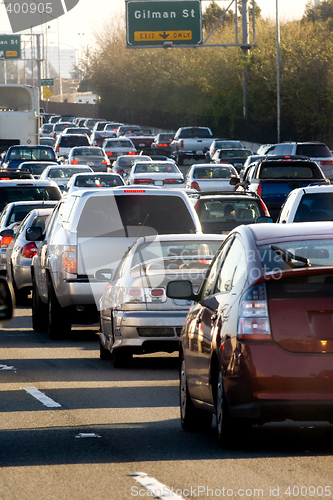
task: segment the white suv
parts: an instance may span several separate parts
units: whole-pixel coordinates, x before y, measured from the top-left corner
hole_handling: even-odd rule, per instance
[[[318,163],[327,179],[333,180],[333,157],[332,153],[326,144],[319,142],[286,142],[277,144],[271,146],[265,154],[270,155],[286,156],[287,155],[296,155],[305,156]]]
[[[63,198],[55,208],[44,235],[40,228],[28,228],[29,241],[41,241],[32,263],[32,319],[34,331],[47,331],[51,339],[65,338],[69,335],[72,323],[91,324],[98,321],[98,304],[106,283],[95,278],[95,272],[102,268],[115,269],[129,245],[140,236],[159,234],[190,234],[201,233],[201,226],[197,215],[186,193],[180,190],[174,190],[144,187],[136,188],[119,187],[114,188],[79,190]]]
[[[333,185],[315,185],[292,190],[286,200],[277,219],[277,223],[309,222],[314,221],[333,221]]]

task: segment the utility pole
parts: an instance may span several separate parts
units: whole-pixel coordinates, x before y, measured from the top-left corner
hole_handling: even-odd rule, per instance
[[[248,0],[242,0],[242,31],[243,35],[242,42],[242,48],[244,57],[244,61],[246,64],[246,60],[249,53],[250,44],[249,41],[249,21],[248,4]],[[248,89],[249,79],[247,66],[248,65],[244,64],[243,73],[243,117],[245,120],[248,119]],[[236,4],[237,7],[237,1]],[[237,10],[236,13],[237,16]]]

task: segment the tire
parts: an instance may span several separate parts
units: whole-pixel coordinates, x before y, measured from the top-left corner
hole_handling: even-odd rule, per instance
[[[182,428],[186,431],[204,431],[210,428],[212,423],[212,414],[205,411],[200,410],[194,407],[188,389],[186,377],[186,373],[184,356],[183,353],[181,357],[180,376],[180,404],[181,424]]]
[[[65,309],[61,307],[56,297],[53,286],[50,279],[48,286],[48,335],[51,340],[64,340],[70,336],[71,329],[71,325],[68,313]]]
[[[243,446],[249,440],[252,426],[251,421],[245,420],[247,419],[232,418],[230,416],[223,386],[223,379],[221,370],[219,370],[216,391],[216,414],[218,442],[221,448],[237,448],[241,445]]]
[[[103,346],[101,340],[100,341],[100,359],[103,360],[110,360],[112,359],[112,355],[110,351]]]
[[[34,331],[39,332],[46,332],[48,328],[48,309],[47,304],[44,304],[40,298],[35,278],[32,278],[32,326]]]
[[[131,364],[132,358],[132,352],[125,348],[117,348],[119,349],[114,349],[112,352],[112,360],[114,368],[123,368],[127,367]]]

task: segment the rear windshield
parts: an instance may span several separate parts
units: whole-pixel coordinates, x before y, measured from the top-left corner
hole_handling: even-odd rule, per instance
[[[183,139],[188,138],[212,138],[212,136],[208,129],[204,129],[194,128],[192,129],[188,129],[184,130],[180,133],[179,138]]]
[[[215,200],[214,199],[204,202],[200,202],[197,210],[199,218],[201,222],[222,222],[234,220],[240,224],[245,223],[255,222],[257,218],[264,214],[261,204],[255,200],[231,200],[227,199],[223,200]]]
[[[236,158],[246,159],[252,152],[248,150],[244,149],[231,149],[224,150],[224,149],[219,151],[219,159],[223,159]]]
[[[18,201],[50,200],[57,200],[61,199],[61,193],[57,187],[53,186],[35,187],[37,186],[1,186],[0,211],[2,211],[4,207],[7,203]]]
[[[41,208],[41,204],[32,205],[34,204],[31,204],[27,205],[18,205],[13,207],[9,215],[9,218],[7,224],[10,225],[14,223],[22,221],[29,212],[35,209],[37,209]]]
[[[134,173],[179,173],[178,168],[172,163],[155,163],[151,162],[143,163],[139,162],[134,168]]]
[[[104,158],[104,151],[98,148],[90,148],[88,149],[77,149],[73,150],[72,155],[73,156],[103,156]]]
[[[223,149],[230,148],[243,148],[241,143],[238,141],[230,141],[220,140],[222,141],[216,140],[218,141],[214,141],[214,144],[215,148],[219,148]]]
[[[124,185],[124,181],[122,179],[119,175],[106,175],[100,174],[102,175],[85,176],[87,175],[81,176],[77,176],[74,186],[78,187],[114,187]]]
[[[137,194],[115,196],[114,198],[110,196],[95,196],[88,199],[82,211],[78,227],[78,236],[83,237],[114,236],[125,236],[126,232],[123,227],[130,232],[130,235],[164,234],[195,233],[196,228],[190,212],[182,198],[175,196],[150,196],[146,193],[145,195],[135,195]],[[115,213],[115,203],[119,212]],[[131,227],[136,229],[129,230]]]
[[[193,178],[196,179],[208,179],[212,178],[219,179],[228,179],[233,175],[236,173],[234,169],[229,167],[199,167],[194,170],[193,174]]]
[[[307,193],[303,194],[303,195],[295,215],[295,222],[327,221],[333,220],[333,200],[332,193],[322,193]]]
[[[122,147],[128,148],[132,148],[133,146],[131,142],[127,140],[118,140],[114,141],[109,141],[107,142],[105,147],[110,148],[124,148]]]
[[[260,169],[259,178],[262,179],[310,179],[319,178],[314,171],[311,165],[288,164],[282,165],[276,163],[272,165],[268,165],[262,164]]]
[[[82,146],[89,145],[89,141],[88,137],[84,135],[75,137],[71,136],[67,138],[64,134],[61,139],[59,143],[59,147],[64,147],[71,148],[75,146]]]
[[[41,148],[35,148],[16,148],[12,149],[9,153],[8,160],[13,161],[34,161],[32,160],[39,161],[56,161],[57,159],[53,150],[50,148],[45,149]]]
[[[53,168],[49,170],[48,176],[50,179],[55,178],[65,178],[67,179],[71,177],[71,176],[80,172],[80,169],[76,168],[77,169],[71,168],[66,168]],[[87,171],[91,169],[84,169],[83,167],[82,171]]]
[[[332,154],[328,147],[324,144],[300,144],[302,145],[297,145],[296,154],[298,155],[307,156],[311,158],[319,157],[332,157]]]

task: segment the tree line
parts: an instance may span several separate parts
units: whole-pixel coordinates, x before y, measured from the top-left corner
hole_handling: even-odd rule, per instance
[[[88,60],[83,62],[85,75],[84,88],[91,88],[101,96],[103,115],[106,119],[118,120],[172,130],[188,125],[209,125],[217,136],[266,143],[276,142],[277,85],[276,80],[276,30],[275,21],[263,19],[259,9],[256,5],[256,43],[245,58],[241,49],[234,47],[181,48],[127,49],[125,25],[122,19],[107,25],[96,36],[96,47],[90,51]],[[327,0],[314,7],[309,4],[301,21],[280,21],[281,115],[281,141],[292,140],[304,141],[311,140],[323,141],[333,148],[333,76],[332,72],[333,38],[333,0]],[[226,13],[222,23],[211,37],[209,43],[231,43],[234,36],[234,13]],[[203,17],[204,31],[208,33],[223,11],[212,1]],[[243,120],[243,75],[245,65],[248,75],[248,120]]]

